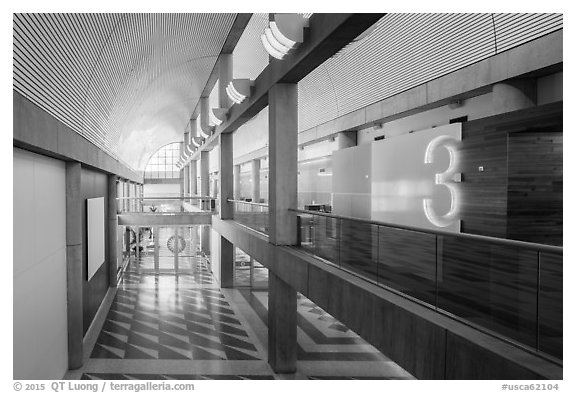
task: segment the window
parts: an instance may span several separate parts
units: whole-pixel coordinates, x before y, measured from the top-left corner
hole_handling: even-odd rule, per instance
[[[150,158],[145,171],[145,179],[151,179],[180,178],[180,172],[176,165],[180,156],[180,141],[166,145],[161,148]]]

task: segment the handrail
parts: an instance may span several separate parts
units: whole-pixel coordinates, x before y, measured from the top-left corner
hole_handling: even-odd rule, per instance
[[[236,203],[240,203],[250,205],[269,208],[268,207],[270,206],[268,204],[251,202],[239,200],[229,199],[226,200],[229,202]]]
[[[208,196],[195,196],[179,197],[175,197],[167,196],[165,197],[117,197],[116,200],[134,200],[132,199],[139,200],[184,200],[193,199],[212,200],[216,199],[216,198]]]
[[[542,244],[532,243],[517,240],[497,238],[481,235],[462,233],[456,233],[438,230],[421,228],[405,225],[395,224],[376,221],[352,217],[346,216],[307,210],[291,208],[287,210],[298,213],[322,216],[330,218],[347,220],[393,228],[436,235],[456,237],[464,239],[482,241],[500,245],[509,246],[558,254],[563,254],[563,247]]]

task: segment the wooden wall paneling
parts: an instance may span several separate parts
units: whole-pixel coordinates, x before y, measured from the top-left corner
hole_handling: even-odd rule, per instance
[[[460,161],[460,166],[463,180],[460,186],[462,203],[461,208],[462,232],[505,238],[508,233],[508,220],[510,213],[508,205],[508,135],[513,134],[545,130],[558,132],[562,132],[562,102],[558,102],[463,123],[463,134]],[[561,184],[555,183],[556,190],[554,198],[560,195]],[[483,167],[483,172],[479,171],[479,167]]]
[[[563,153],[563,134],[553,129],[548,131],[510,133],[508,137],[508,210],[507,237],[518,240],[562,246],[563,232],[563,167],[562,163]]]

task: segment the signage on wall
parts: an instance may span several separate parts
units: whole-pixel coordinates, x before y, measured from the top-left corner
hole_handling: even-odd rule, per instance
[[[458,216],[460,203],[457,184],[461,179],[461,174],[457,172],[458,164],[458,139],[452,135],[441,135],[430,141],[426,149],[424,161],[425,164],[433,164],[438,149],[445,148],[449,156],[449,161],[447,169],[441,173],[435,174],[435,182],[436,186],[446,187],[450,194],[450,206],[448,212],[442,215],[437,214],[434,208],[434,203],[432,198],[423,198],[423,209],[428,221],[438,227],[448,227],[456,222]]]
[[[89,281],[102,265],[105,260],[105,220],[104,197],[87,199],[87,233],[88,265],[87,273]]]
[[[460,231],[459,209],[460,202],[459,144],[461,140],[461,124],[457,123],[390,138],[372,143],[371,173],[371,219],[388,223],[457,232]]]

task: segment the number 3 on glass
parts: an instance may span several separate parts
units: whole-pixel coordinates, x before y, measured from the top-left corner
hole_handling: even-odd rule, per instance
[[[428,144],[425,154],[425,164],[434,163],[433,158],[436,151],[441,148],[445,148],[449,154],[449,164],[447,170],[441,173],[435,174],[435,184],[439,186],[444,186],[450,191],[450,209],[445,215],[438,215],[433,208],[433,202],[431,198],[423,198],[423,205],[424,212],[428,220],[434,225],[440,227],[447,227],[455,222],[458,211],[459,202],[457,189],[455,183],[460,181],[460,173],[456,171],[457,165],[457,151],[458,141],[454,136],[442,135],[434,139]]]

